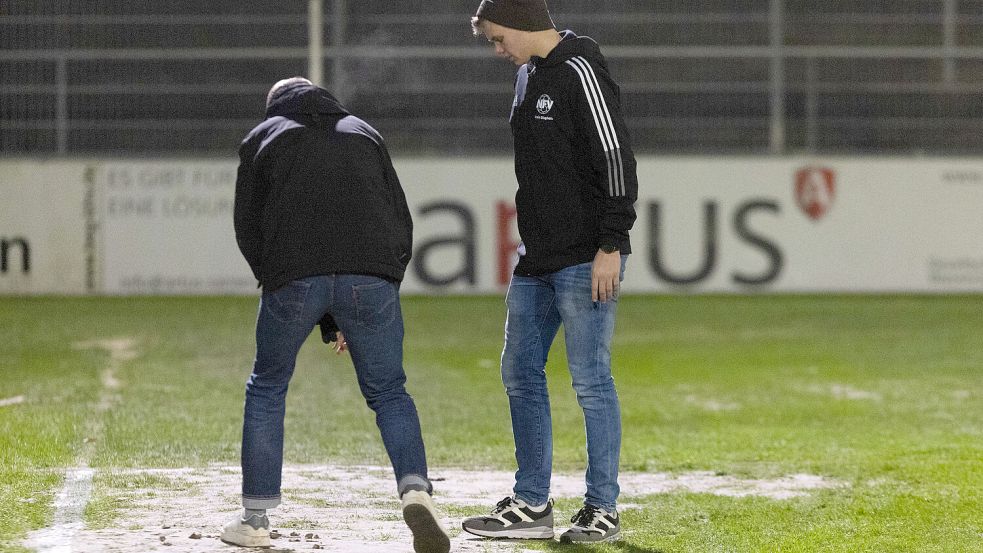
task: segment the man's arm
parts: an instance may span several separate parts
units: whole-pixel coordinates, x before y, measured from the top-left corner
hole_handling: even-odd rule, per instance
[[[268,191],[268,187],[255,159],[259,141],[254,139],[244,143],[240,149],[240,162],[237,176],[234,206],[234,224],[236,240],[240,250],[251,269],[256,279],[260,281],[263,242],[262,229],[262,216]]]
[[[392,194],[393,210],[395,215],[396,237],[396,250],[399,254],[399,260],[405,268],[408,264],[412,255],[412,238],[413,222],[400,181],[394,168],[384,141],[378,144],[387,184]]]
[[[630,138],[621,112],[620,95],[609,80],[602,77],[586,59],[578,56],[565,62],[573,70],[574,82],[570,89],[578,107],[575,117],[575,125],[585,137],[595,178],[591,181],[603,200],[598,245],[608,244],[618,247],[627,242],[628,234],[636,218],[634,203],[637,198],[637,185],[636,164],[630,142]]]

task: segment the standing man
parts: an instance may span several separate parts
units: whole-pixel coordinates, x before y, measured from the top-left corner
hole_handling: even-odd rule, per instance
[[[257,352],[252,373],[247,383],[242,444],[242,499],[245,511],[223,528],[222,541],[246,547],[270,546],[268,510],[280,504],[285,398],[298,351],[316,324],[337,324],[339,349],[350,351],[360,389],[375,418],[394,470],[404,518],[413,533],[415,552],[447,553],[450,539],[441,526],[430,496],[432,490],[417,411],[404,386],[406,379],[402,363],[403,326],[398,289],[411,254],[412,223],[403,192],[381,136],[365,122],[350,114],[331,94],[301,77],[278,81],[267,94],[266,117],[241,144],[233,221],[238,245],[263,290],[256,329]]]
[[[551,418],[545,371],[548,352],[559,327],[563,325],[572,382],[585,417],[588,459],[585,505],[571,519],[573,526],[561,535],[560,542],[598,542],[618,539],[620,527],[616,504],[619,493],[618,476],[621,434],[620,409],[610,365],[610,346],[613,334],[619,287],[630,248],[629,233],[635,219],[634,202],[637,196],[636,166],[620,107],[619,88],[608,73],[607,64],[594,40],[566,31],[556,32],[544,0],[483,0],[471,22],[476,36],[483,36],[494,45],[496,54],[519,66],[510,121],[515,147],[516,203],[520,237],[519,258],[508,291],[505,345],[502,357],[502,377],[508,395],[518,468],[513,494],[499,502],[489,516],[467,519],[462,524],[465,531],[482,536],[512,538],[553,538],[552,501],[549,496],[552,462]]]

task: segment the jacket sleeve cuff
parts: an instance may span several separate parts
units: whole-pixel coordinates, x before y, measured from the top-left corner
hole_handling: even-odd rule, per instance
[[[612,245],[616,246],[621,249],[624,241],[624,237],[618,234],[613,234],[607,233],[599,236],[597,244],[598,248],[602,245]]]

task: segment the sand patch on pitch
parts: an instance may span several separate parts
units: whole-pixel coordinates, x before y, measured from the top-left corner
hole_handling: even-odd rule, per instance
[[[271,513],[271,521],[280,534],[271,551],[307,551],[412,553],[411,535],[401,518],[391,468],[367,466],[285,466],[283,477],[283,504]],[[165,483],[159,490],[137,486],[108,490],[126,506],[113,529],[78,529],[73,538],[72,552],[152,552],[189,553],[242,550],[222,543],[218,538],[221,527],[239,512],[239,467],[212,466],[198,469],[138,469],[114,471],[118,477]],[[815,475],[794,475],[773,479],[742,479],[707,471],[678,474],[648,473],[622,473],[620,480],[624,500],[621,511],[639,508],[630,502],[633,497],[669,493],[704,493],[733,497],[756,496],[780,500],[804,495],[816,490],[844,485]],[[452,552],[526,552],[521,543],[484,540],[459,531],[463,512],[481,514],[510,491],[513,481],[512,472],[453,469],[434,469],[430,475],[435,481],[435,498],[452,539]],[[583,474],[554,474],[552,488],[554,498],[580,498],[584,493]],[[570,514],[559,510],[556,516],[558,534]]]

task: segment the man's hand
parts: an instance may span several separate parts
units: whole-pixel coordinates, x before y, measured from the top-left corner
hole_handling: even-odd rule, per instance
[[[592,265],[592,301],[606,302],[616,298],[620,287],[620,277],[621,259],[620,252],[605,253],[599,250],[596,255]]]
[[[347,351],[348,351],[347,343],[341,331],[337,331],[335,344],[333,347],[335,353],[339,355]]]

